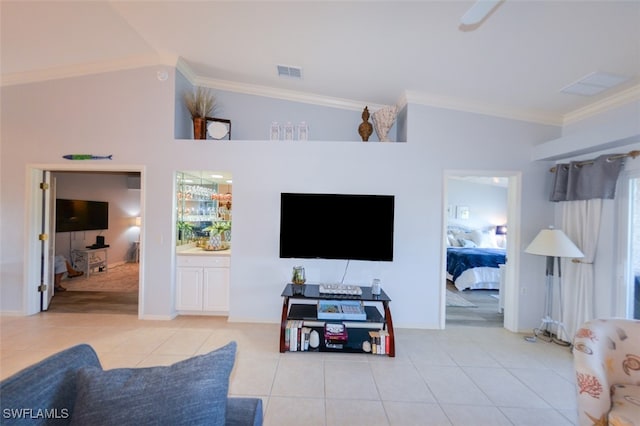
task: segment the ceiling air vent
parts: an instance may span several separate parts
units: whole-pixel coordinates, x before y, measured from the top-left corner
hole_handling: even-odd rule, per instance
[[[285,77],[301,79],[302,77],[302,71],[300,67],[296,67],[283,65],[277,65],[277,70],[279,78],[280,77]]]
[[[564,93],[586,96],[592,96],[614,87],[628,80],[630,77],[601,72],[592,72],[579,80],[559,90]]]

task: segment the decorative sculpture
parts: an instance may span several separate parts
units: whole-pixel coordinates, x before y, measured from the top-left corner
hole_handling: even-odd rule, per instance
[[[372,124],[368,121],[370,116],[367,105],[362,112],[362,118],[363,122],[358,126],[358,132],[362,139],[362,141],[367,141],[373,132],[373,128]]]
[[[381,142],[389,142],[388,133],[391,128],[392,127],[397,115],[397,105],[391,106],[386,106],[374,112],[372,117],[375,130]]]
[[[67,154],[69,155],[65,155],[61,156],[65,159],[70,160],[112,160],[113,155],[99,156],[88,154]]]

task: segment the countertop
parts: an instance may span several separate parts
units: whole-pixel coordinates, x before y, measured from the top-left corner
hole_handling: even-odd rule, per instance
[[[185,246],[178,246],[176,249],[176,255],[183,256],[181,255],[198,256],[231,256],[231,249],[222,250],[216,251],[207,251],[193,245],[187,245]]]

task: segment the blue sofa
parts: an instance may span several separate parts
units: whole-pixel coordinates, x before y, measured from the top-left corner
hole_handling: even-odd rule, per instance
[[[258,398],[228,397],[229,376],[235,360],[236,342],[231,343],[210,353],[193,357],[166,367],[161,367],[103,370],[94,349],[85,344],[75,346],[47,358],[0,382],[0,425],[58,425],[74,424],[111,425],[144,425],[148,424],[242,426],[262,426],[262,401]]]

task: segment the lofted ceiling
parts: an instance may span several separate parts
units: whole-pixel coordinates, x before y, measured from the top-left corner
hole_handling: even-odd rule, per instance
[[[476,30],[460,30],[459,20],[474,2],[470,1],[260,1],[14,1],[0,0],[0,68],[3,86],[148,65],[182,65],[192,82],[216,88],[262,92],[343,106],[395,104],[402,96],[421,104],[487,113],[558,125],[586,111],[640,99],[640,1],[581,1],[573,0],[539,1],[505,0]],[[562,88],[593,72],[606,72],[629,77],[625,83],[592,97],[559,92]],[[302,79],[277,77],[277,64],[302,68]]]

